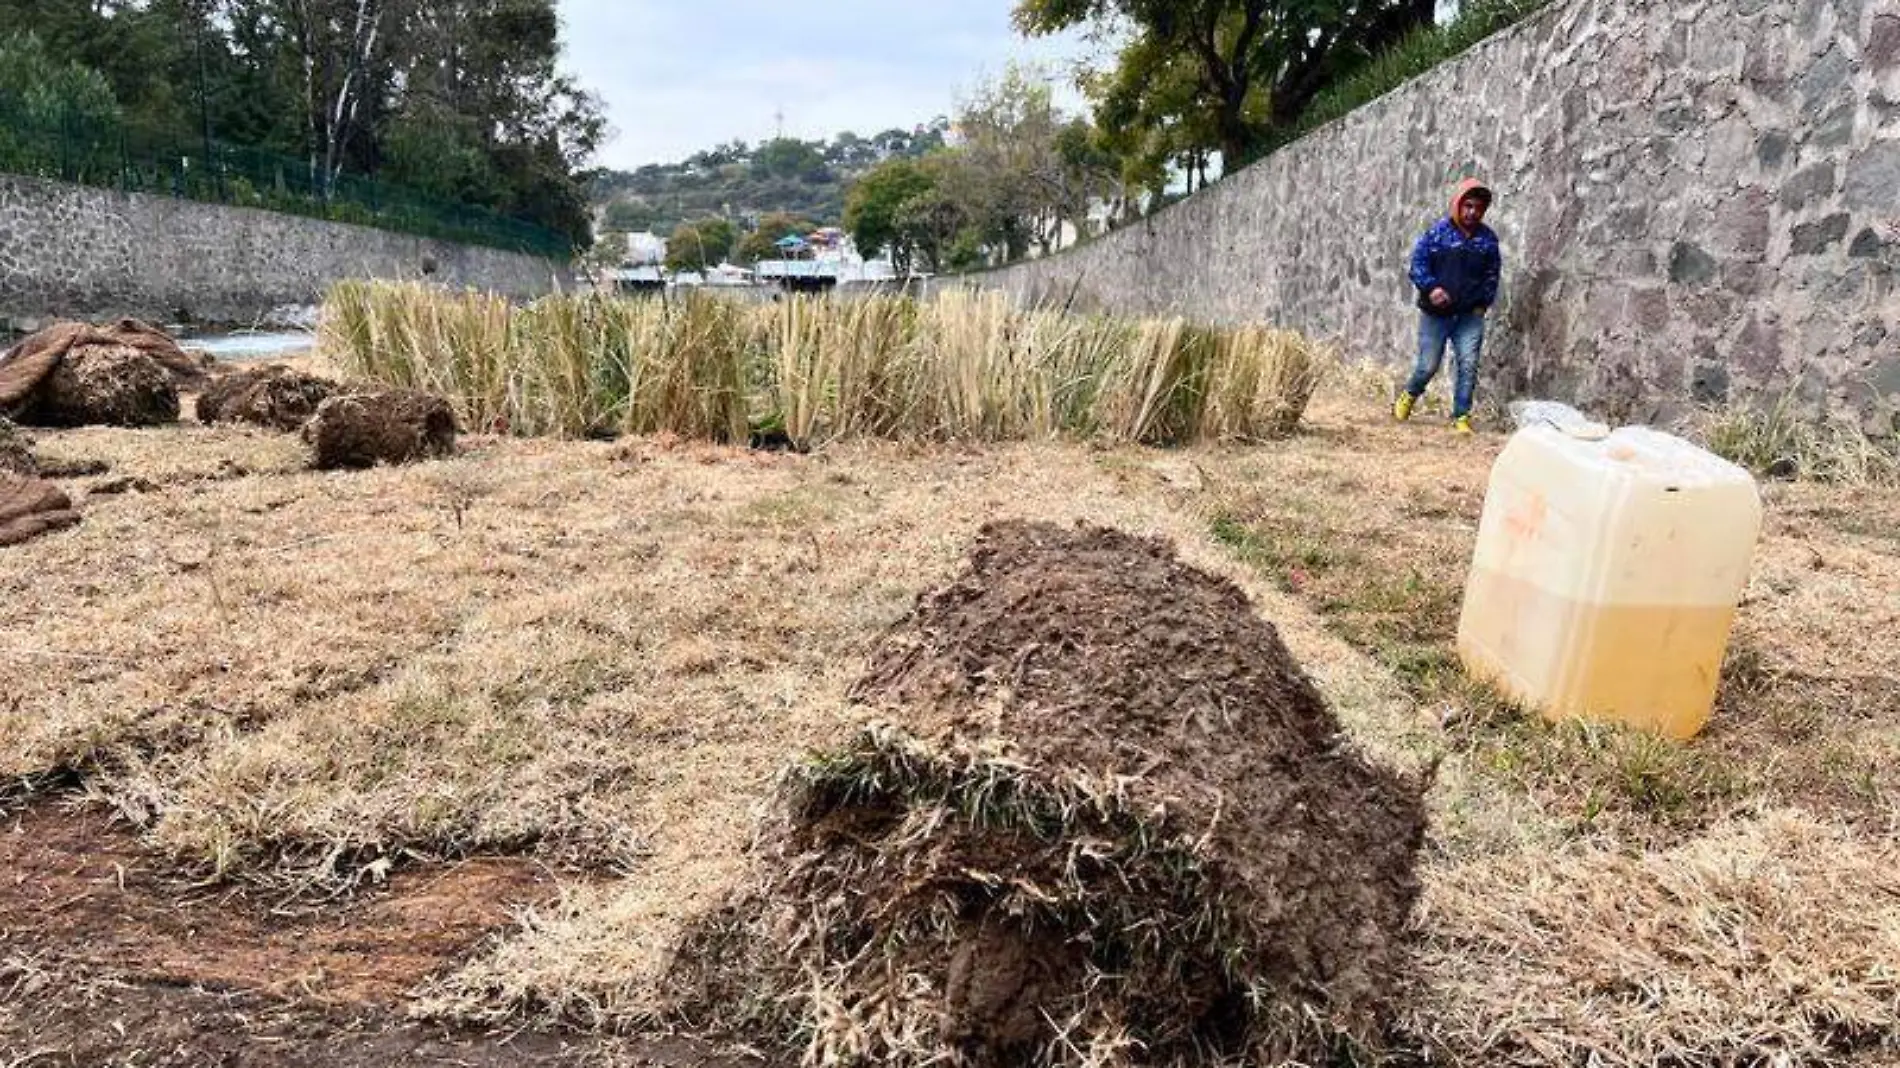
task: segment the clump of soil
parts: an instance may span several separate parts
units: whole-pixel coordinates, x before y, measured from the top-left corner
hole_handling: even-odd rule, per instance
[[[38,464],[32,450],[32,439],[10,421],[0,417],[0,472],[34,477],[38,472]]]
[[[135,426],[174,420],[178,412],[177,389],[200,385],[211,365],[208,355],[185,353],[166,333],[137,320],[125,319],[103,326],[65,321],[29,336],[0,355],[0,412],[40,425],[66,426],[98,423]]]
[[[206,387],[197,402],[197,416],[203,423],[246,422],[284,431],[297,431],[311,418],[322,403],[341,388],[336,383],[280,365],[270,365],[218,377]]]
[[[172,374],[153,357],[130,345],[90,345],[73,348],[40,384],[20,419],[33,425],[64,427],[89,425],[148,426],[174,421],[179,415],[179,396]]]
[[[423,458],[453,455],[457,428],[453,412],[444,399],[408,389],[345,393],[324,400],[304,427],[302,436],[315,447],[315,466],[324,469],[373,466],[379,463],[397,464]]]
[[[1419,889],[1413,865],[1424,835],[1423,782],[1374,765],[1349,746],[1323,699],[1237,586],[1181,563],[1166,543],[1106,529],[1012,522],[985,526],[962,576],[920,601],[875,651],[854,698],[903,722],[940,724],[927,739],[881,722],[844,747],[791,767],[760,839],[755,879],[684,940],[671,976],[682,1012],[708,1026],[735,1026],[804,1050],[806,1062],[1013,1064],[1213,1063],[1229,1059],[1319,1059],[1375,1039],[1386,1020],[1405,922]]]
[[[42,479],[0,471],[0,546],[13,545],[48,532],[78,524],[80,518],[69,497],[56,485]]]

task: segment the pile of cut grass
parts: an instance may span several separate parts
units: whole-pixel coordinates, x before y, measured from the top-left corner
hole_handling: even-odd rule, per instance
[[[926,303],[888,294],[852,299],[794,297],[769,305],[749,305],[703,293],[672,301],[630,301],[589,294],[553,296],[515,310],[499,297],[396,283],[345,282],[332,289],[324,305],[322,341],[326,355],[353,376],[448,396],[469,429],[569,437],[666,432],[725,443],[779,433],[801,448],[853,437],[978,441],[1033,440],[1062,436],[1154,444],[1274,438],[1294,430],[1329,360],[1319,348],[1297,333],[1258,327],[1204,329],[1178,319],[1130,321],[1016,309],[1000,294],[952,292]]]

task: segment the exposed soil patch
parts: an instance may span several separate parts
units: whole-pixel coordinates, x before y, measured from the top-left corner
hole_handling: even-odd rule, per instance
[[[508,922],[510,908],[548,898],[551,881],[530,863],[506,859],[475,860],[444,869],[397,872],[383,888],[339,908],[280,911],[236,891],[187,888],[166,877],[162,859],[143,849],[102,815],[46,802],[15,816],[0,832],[0,966],[0,1063],[301,1066],[468,1065],[737,1065],[749,1062],[701,1043],[513,1030],[502,1034],[447,1028],[406,1019],[398,1003],[414,985],[465,957],[485,935]]]
[[[313,416],[320,405],[340,388],[336,383],[280,365],[271,365],[224,375],[212,381],[196,401],[196,415],[204,423],[244,422],[289,432],[297,431]]]
[[[447,402],[435,396],[409,390],[387,390],[336,395],[322,402],[303,430],[303,437],[315,447],[315,465],[321,469],[368,467],[381,463],[398,464],[420,459],[453,454],[457,429],[455,417]]]
[[[260,995],[222,992],[189,986],[126,983],[80,971],[16,971],[0,965],[0,1064],[42,1067],[134,1064],[156,1068],[388,1068],[392,1066],[586,1066],[590,1068],[738,1068],[762,1062],[686,1038],[637,1039],[516,1029],[489,1032],[416,1022],[382,1009],[317,1008]]]
[[[167,877],[168,865],[96,814],[43,803],[15,817],[0,835],[0,870],[8,874],[0,893],[0,921],[11,954],[48,955],[125,978],[303,997],[331,1003],[394,1003],[419,982],[461,958],[488,932],[508,923],[510,909],[546,898],[553,892],[551,880],[530,863],[511,859],[478,859],[446,868],[396,872],[382,889],[334,909],[273,911],[271,900],[227,888],[192,890]]]
[[[706,925],[681,956],[690,998],[711,995],[736,1005],[791,1004],[790,1018],[751,1021],[810,1037],[805,1056],[821,1060],[853,1049],[884,1063],[1095,1063],[1137,1046],[1156,1062],[1323,1056],[1340,1041],[1371,1041],[1386,1011],[1403,926],[1419,887],[1412,867],[1425,830],[1420,784],[1368,763],[1347,745],[1331,712],[1278,637],[1234,584],[1181,563],[1168,543],[1099,528],[1013,522],[986,525],[959,579],[927,596],[881,643],[854,694],[864,704],[942,728],[927,742],[889,727],[872,727],[852,747],[793,768],[777,822],[766,829],[759,887]]]

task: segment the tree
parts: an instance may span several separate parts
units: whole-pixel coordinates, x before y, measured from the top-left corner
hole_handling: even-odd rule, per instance
[[[932,175],[916,161],[899,156],[889,159],[866,172],[847,192],[844,213],[844,225],[862,256],[873,257],[887,250],[899,276],[908,274],[913,265],[918,247],[915,219],[905,209],[908,202],[937,193],[936,182]]]
[[[581,245],[589,239],[590,223],[587,194],[587,163],[606,130],[598,100],[556,69],[560,53],[559,22],[552,0],[381,0],[402,6],[402,43],[393,60],[398,72],[391,89],[388,110],[457,129],[459,143],[480,148],[492,179],[475,200],[563,231]],[[429,157],[410,157],[401,162],[404,173],[420,173],[432,166]]]
[[[1152,131],[1173,126],[1195,140],[1181,146],[1220,151],[1227,171],[1249,162],[1276,130],[1291,126],[1317,93],[1411,31],[1432,23],[1436,0],[1017,0],[1014,18],[1019,30],[1030,35],[1050,34],[1085,24],[1104,30],[1117,24],[1131,30],[1118,58],[1113,83],[1138,99],[1121,103],[1112,119],[1098,111],[1098,122],[1107,129],[1119,120]],[[1188,99],[1144,107],[1149,91],[1177,96],[1185,89]]]
[[[39,31],[49,53],[95,69],[108,81],[136,145],[160,145],[164,151],[220,140],[302,158],[310,192],[327,197],[347,172],[371,175],[444,201],[487,207],[562,231],[580,245],[590,238],[586,166],[605,129],[598,102],[557,69],[561,43],[554,0],[0,0],[0,26]]]
[[[0,167],[24,173],[71,173],[75,159],[94,159],[86,149],[114,130],[120,113],[106,77],[93,69],[55,57],[34,33],[23,33],[0,38]],[[109,144],[105,154],[116,163],[116,144]]]
[[[72,124],[91,125],[116,120],[120,111],[110,85],[104,76],[92,68],[55,56],[34,32],[27,32],[0,37],[0,130],[15,124],[55,131]]]
[[[385,55],[393,33],[394,3],[389,0],[269,0],[300,72],[307,150],[313,183],[327,197],[349,159],[349,153],[372,107],[394,72]]]
[[[789,138],[778,138],[761,145],[751,157],[751,166],[756,174],[769,177],[794,179],[807,182],[820,182],[829,180],[830,176],[821,146]]]
[[[811,221],[801,216],[782,212],[773,212],[761,218],[757,227],[740,241],[735,254],[736,261],[743,264],[753,264],[766,259],[778,258],[781,254],[775,243],[785,237],[807,234],[817,228]]]
[[[875,144],[851,131],[843,131],[836,135],[824,153],[826,162],[833,167],[851,171],[859,170],[878,162],[879,155]]]
[[[1004,261],[1020,258],[1032,245],[1045,254],[1061,246],[1065,225],[1079,236],[1086,232],[1092,202],[1113,199],[1118,190],[1116,163],[1087,121],[1065,116],[1055,108],[1051,89],[1038,72],[1011,64],[1000,78],[983,85],[958,109],[957,123],[963,144],[946,155],[945,189],[963,204],[966,216],[979,228],[980,243]]]
[[[732,248],[735,232],[731,222],[721,217],[680,223],[668,238],[665,265],[669,271],[704,271],[724,260]]]

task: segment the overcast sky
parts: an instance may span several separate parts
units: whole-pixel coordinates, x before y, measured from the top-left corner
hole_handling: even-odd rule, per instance
[[[984,80],[999,75],[1011,59],[1047,64],[1063,86],[1057,100],[1075,111],[1081,102],[1068,85],[1067,65],[1091,52],[1079,35],[1026,42],[1009,24],[1013,0],[560,0],[567,70],[602,98],[614,133],[598,155],[598,163],[622,169],[675,160],[737,138],[753,144],[776,135],[781,110],[785,136],[825,140],[846,129],[867,137],[890,127],[910,128],[952,111],[956,100]]]

